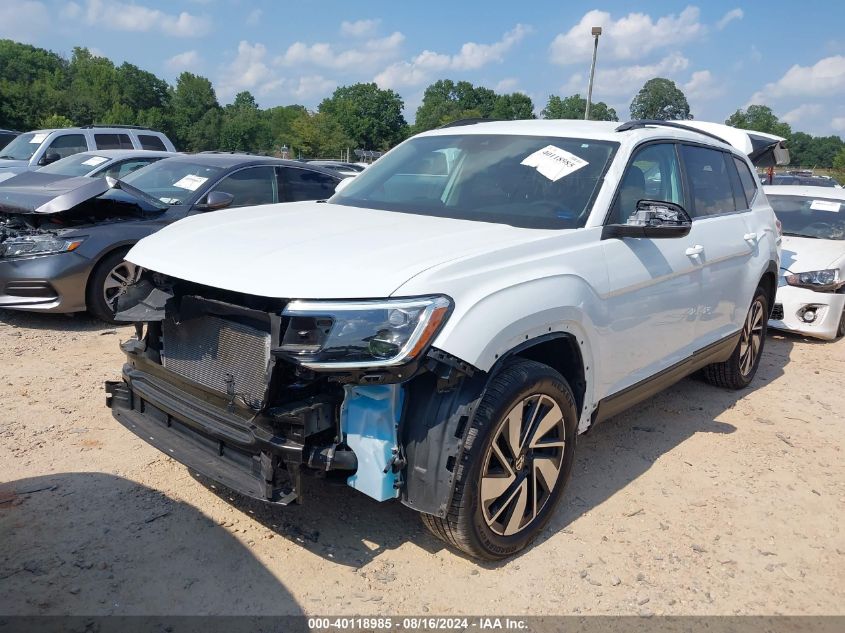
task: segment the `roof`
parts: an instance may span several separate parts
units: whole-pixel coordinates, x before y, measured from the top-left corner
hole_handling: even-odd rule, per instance
[[[812,198],[825,198],[830,199],[845,200],[845,188],[826,187],[797,185],[764,185],[763,188],[767,194],[776,195],[785,195]]]
[[[118,160],[126,158],[147,157],[161,157],[163,158],[181,156],[178,152],[173,152],[152,150],[132,149],[115,149],[111,150],[89,150],[79,153],[79,155],[99,156],[113,160]]]
[[[238,166],[272,165],[296,167],[301,169],[306,168],[336,177],[339,175],[336,171],[327,168],[298,161],[245,154],[221,153],[200,153],[196,154],[177,154],[167,160],[190,162],[203,165],[219,167],[225,169]]]

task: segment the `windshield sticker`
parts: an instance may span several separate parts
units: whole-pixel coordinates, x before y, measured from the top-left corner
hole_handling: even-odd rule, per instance
[[[195,175],[188,175],[173,184],[173,186],[192,191],[197,190],[208,178]]]
[[[180,200],[175,198],[164,197],[160,197],[159,200],[164,203],[170,205],[175,205],[180,204]]]
[[[811,210],[823,211],[832,212],[839,212],[841,207],[841,203],[823,200],[813,200],[810,206]]]
[[[39,134],[35,134],[29,142],[31,144],[39,144],[41,143],[47,138],[48,134],[44,133],[37,133]]]
[[[525,158],[520,164],[535,168],[538,172],[550,180],[555,181],[576,171],[590,163],[569,152],[553,145],[548,145]]]
[[[82,162],[83,165],[92,166],[96,166],[106,162],[108,158],[98,156],[94,156]]]

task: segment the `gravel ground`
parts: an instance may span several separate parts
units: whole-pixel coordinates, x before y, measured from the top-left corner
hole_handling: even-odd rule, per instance
[[[577,460],[564,501],[540,539],[524,554],[501,564],[480,564],[451,551],[425,532],[414,513],[397,503],[379,504],[344,487],[321,488],[314,481],[302,506],[277,510],[219,491],[119,426],[104,405],[102,381],[118,377],[122,359],[118,344],[131,330],[105,326],[85,317],[0,313],[0,614],[840,614],[845,614],[845,462],[844,458],[845,342],[824,343],[778,334],[770,335],[757,379],[749,391],[727,392],[690,378],[579,438]]]

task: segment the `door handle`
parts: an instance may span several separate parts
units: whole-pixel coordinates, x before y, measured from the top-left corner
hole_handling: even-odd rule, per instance
[[[686,249],[685,254],[686,255],[691,257],[695,257],[701,255],[705,248],[701,245],[696,245]]]
[[[748,233],[743,236],[743,240],[747,242],[749,242],[753,244],[756,244],[758,240],[758,234],[755,232],[751,232],[753,233]]]

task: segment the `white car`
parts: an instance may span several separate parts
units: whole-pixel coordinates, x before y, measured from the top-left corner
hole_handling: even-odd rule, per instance
[[[540,120],[454,124],[407,139],[354,179],[343,180],[330,200],[218,212],[182,220],[139,242],[126,257],[147,271],[127,294],[141,301],[117,316],[136,323],[137,337],[124,344],[127,360],[121,380],[106,383],[107,402],[118,421],[169,456],[243,494],[281,505],[302,499],[306,475],[336,479],[379,501],[395,499],[420,512],[433,533],[472,556],[501,559],[525,547],[549,520],[569,478],[578,434],[697,370],[717,385],[738,389],[750,384],[760,360],[779,268],[775,217],[755,178],[748,150],[760,159],[780,148],[780,140],[720,126],[703,131],[679,123]],[[712,134],[722,129],[742,150]]]
[[[770,326],[828,340],[845,336],[845,190],[827,187],[799,186],[764,186],[767,196],[782,226],[783,235],[781,268],[782,272]]]

